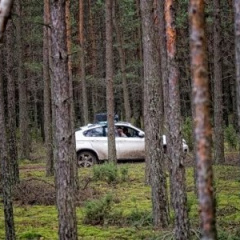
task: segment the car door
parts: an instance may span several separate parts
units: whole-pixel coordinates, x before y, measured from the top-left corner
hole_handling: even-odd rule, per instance
[[[108,158],[108,144],[106,135],[105,130],[106,129],[105,126],[102,126],[94,128],[87,130],[84,135],[85,135],[86,138],[85,141],[89,141],[91,144],[93,152],[94,150],[98,156],[99,161],[100,160],[104,160]]]
[[[116,144],[117,158],[120,159],[132,160],[133,159],[144,159],[145,157],[145,141],[144,137],[140,137],[138,131],[135,129],[131,127],[125,126],[118,126],[126,129],[129,135],[128,137],[122,137],[116,136]]]

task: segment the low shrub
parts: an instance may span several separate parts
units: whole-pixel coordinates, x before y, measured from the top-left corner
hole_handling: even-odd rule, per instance
[[[112,163],[105,163],[101,165],[95,165],[93,168],[93,179],[96,180],[105,181],[110,184],[111,183],[117,182],[118,176],[118,172],[116,164]]]
[[[218,240],[240,240],[240,236],[229,234],[229,233],[222,230],[218,231]]]
[[[21,235],[19,238],[21,240],[39,240],[44,239],[41,237],[43,236],[37,233],[31,232],[26,232],[22,234]]]
[[[120,167],[113,163],[106,163],[99,165],[95,165],[93,168],[93,179],[96,181],[100,180],[101,181],[106,181],[108,184],[127,181],[129,177],[129,173],[128,166]]]
[[[153,222],[152,213],[148,211],[138,210],[140,209],[136,208],[127,216],[126,223],[129,225],[140,227],[147,226],[151,226]]]
[[[83,222],[87,224],[98,225],[98,224],[103,225],[109,217],[113,202],[113,200],[112,195],[108,194],[107,195],[100,199],[93,200],[91,201],[87,201],[85,205],[84,213],[84,217]]]
[[[120,167],[120,172],[121,180],[122,182],[126,182],[129,178],[129,170],[128,166],[122,166],[124,167]]]

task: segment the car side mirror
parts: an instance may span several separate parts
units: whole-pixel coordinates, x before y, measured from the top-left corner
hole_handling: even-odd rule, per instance
[[[142,138],[146,135],[142,132],[139,132],[138,135],[141,139]]]

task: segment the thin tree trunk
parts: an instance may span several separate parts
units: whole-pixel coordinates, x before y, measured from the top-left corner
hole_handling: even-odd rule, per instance
[[[168,81],[167,62],[167,58],[166,43],[165,24],[164,5],[164,1],[160,0],[158,0],[157,7],[158,7],[159,25],[159,38],[160,48],[161,68],[161,73],[163,89],[164,107],[164,115],[165,117],[164,122],[166,126],[167,130],[167,136],[169,131],[168,122],[169,124],[168,101],[169,97],[168,96]]]
[[[177,49],[176,44],[177,39],[175,22],[176,20],[175,12],[176,10],[176,1],[172,0],[165,0],[165,18],[166,26],[167,48],[168,77],[169,87],[169,94],[168,92],[169,100],[169,132],[170,137],[168,140],[168,146],[170,151],[171,165],[171,173],[172,195],[172,199],[175,216],[175,240],[183,240],[190,239],[190,226],[188,217],[187,204],[187,199],[185,177],[184,154],[182,148],[182,139],[180,125],[180,121],[181,117],[180,112],[180,103],[179,80],[179,73],[178,64],[176,59],[177,55]]]
[[[119,53],[120,59],[120,63],[122,80],[123,98],[124,106],[125,118],[127,122],[130,122],[131,120],[131,110],[129,97],[129,93],[127,80],[126,73],[126,55],[123,46],[123,39],[121,31],[116,18],[116,1],[118,0],[114,0],[113,13],[113,24],[115,29],[117,41],[117,48]]]
[[[44,31],[43,44],[43,67],[44,89],[44,132],[45,136],[46,158],[46,176],[50,176],[54,175],[54,163],[53,150],[52,129],[51,100],[51,87],[50,70],[49,59],[50,51],[49,47],[50,35],[50,11],[49,0],[45,0],[44,3],[44,26],[43,33]]]
[[[27,93],[27,78],[26,80],[24,76],[23,57],[23,53],[22,32],[22,13],[21,0],[17,0],[16,3],[16,10],[17,18],[18,18],[16,22],[17,52],[18,66],[18,73],[19,95],[19,120],[20,138],[19,151],[20,155],[20,159],[30,159],[30,149],[29,118],[28,114]]]
[[[56,179],[57,202],[59,226],[59,239],[64,240],[77,240],[77,226],[76,217],[75,194],[76,189],[75,180],[75,170],[76,160],[74,134],[71,118],[72,110],[72,102],[70,94],[70,87],[68,67],[66,28],[65,16],[66,10],[65,0],[51,1],[52,38],[52,66],[53,76],[52,80],[53,92],[52,100],[53,98],[54,124],[55,135]]]
[[[15,240],[16,238],[15,234],[14,219],[13,211],[12,194],[11,174],[10,169],[10,161],[8,151],[8,147],[7,130],[6,132],[7,127],[5,123],[5,113],[3,93],[4,93],[3,88],[3,83],[2,70],[0,73],[0,130],[1,134],[0,141],[0,148],[1,170],[1,174],[3,201],[4,210],[5,232],[5,239],[8,240]],[[2,50],[0,46],[0,69],[3,69],[2,56]]]
[[[114,119],[114,105],[113,84],[113,33],[112,14],[113,0],[106,0],[105,4],[106,16],[106,86],[107,84],[106,89],[107,110],[108,132],[108,160],[113,162],[115,163],[117,162],[116,151],[115,134]]]
[[[139,78],[138,86],[139,85],[138,91],[138,95],[139,97],[137,101],[134,99],[134,101],[132,101],[133,116],[135,125],[140,126],[138,127],[143,127],[143,123],[142,118],[144,109],[143,98],[143,94],[144,78],[144,74],[143,67],[140,67],[138,72]],[[135,60],[138,61],[143,62],[143,52],[142,41],[139,41],[139,43],[136,50],[136,56]],[[136,12],[138,19],[141,19],[140,2],[140,0],[136,0]],[[136,39],[141,39],[142,37],[141,25],[139,24],[137,28]],[[132,97],[135,98],[134,96]]]
[[[14,65],[13,50],[14,46],[13,41],[13,26],[12,21],[9,21],[7,28],[6,41],[6,52],[7,50],[6,59],[6,72],[8,88],[7,87],[8,101],[8,122],[7,126],[8,132],[8,145],[9,153],[10,169],[12,184],[14,185],[19,182],[19,177],[18,156],[17,152],[16,127],[16,105],[15,94],[16,90],[15,86],[14,69]]]
[[[202,239],[212,240],[217,239],[215,220],[215,206],[213,182],[213,177],[211,153],[211,144],[212,132],[210,120],[210,105],[209,84],[207,68],[206,41],[204,15],[204,0],[191,0],[189,13],[190,19],[190,38],[191,58],[191,62],[193,85],[192,87],[193,91],[193,97],[195,112],[195,129],[196,147],[197,151],[196,153],[198,169],[198,182],[199,210],[201,219]]]
[[[235,13],[234,11],[235,21],[235,25],[234,23],[235,31],[235,49],[236,67],[236,84],[237,102],[237,106],[238,124],[238,128],[240,129],[240,0],[234,0],[234,7]],[[239,132],[239,140],[240,138],[240,131]]]
[[[88,124],[89,123],[88,108],[87,86],[86,82],[85,63],[85,51],[84,32],[84,2],[83,0],[79,0],[79,34],[80,52],[80,77],[82,89],[82,98],[83,110],[83,114],[84,124]]]
[[[222,73],[222,65],[221,34],[222,36],[221,30],[220,7],[220,0],[214,0],[213,2],[214,16],[214,44],[213,48],[214,52],[214,162],[217,163],[224,163],[224,138],[223,117],[223,97],[222,80],[223,82]]]
[[[90,59],[91,64],[90,73],[94,83],[97,79],[96,80],[97,68],[97,52],[96,39],[96,35],[94,27],[94,22],[92,6],[91,1],[92,0],[88,0],[89,18],[89,25],[90,31],[89,29],[90,34],[89,39],[90,39],[90,43],[91,45],[89,53],[90,57],[91,61]],[[98,89],[96,84],[93,84],[92,87],[92,110],[94,117],[97,112],[98,100],[97,94],[98,96]]]
[[[66,3],[66,10],[65,14],[66,24],[67,46],[68,64],[69,86],[69,98],[71,109],[70,119],[71,123],[72,129],[75,129],[75,114],[73,96],[73,84],[72,65],[72,52],[71,48],[72,44],[71,35],[71,17],[70,4],[70,0],[67,0]],[[78,175],[78,171],[77,162],[75,164],[73,163],[74,178],[75,184],[75,188],[78,189],[79,185]],[[74,159],[76,156],[76,152],[74,147],[73,150],[72,148]],[[72,134],[72,142],[75,142],[75,134]]]

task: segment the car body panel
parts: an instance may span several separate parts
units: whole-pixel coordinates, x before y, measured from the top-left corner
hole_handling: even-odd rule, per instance
[[[145,147],[144,138],[130,137],[116,137],[116,143],[117,159],[144,159],[145,157]]]

